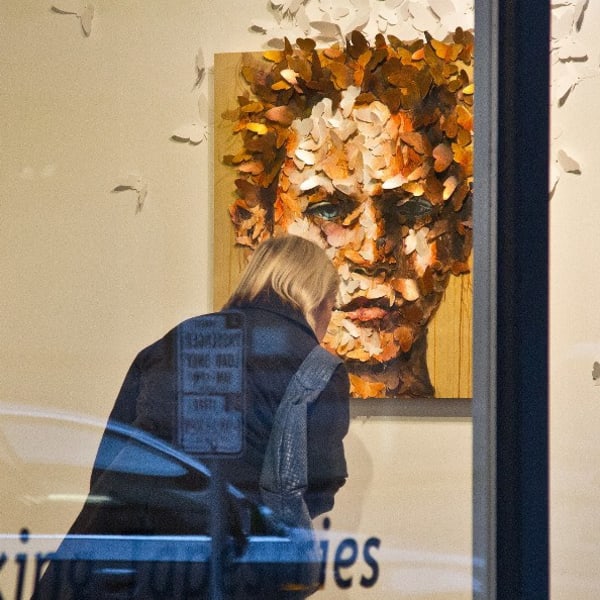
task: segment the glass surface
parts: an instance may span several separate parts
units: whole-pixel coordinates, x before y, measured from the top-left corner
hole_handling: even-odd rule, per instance
[[[176,324],[213,309],[214,258],[226,249],[214,241],[213,189],[222,185],[213,160],[214,55],[264,51],[272,38],[305,36],[301,22],[289,13],[300,5],[315,25],[310,34],[329,46],[354,23],[373,41],[379,33],[409,41],[429,30],[441,39],[458,25],[473,27],[471,1],[434,2],[384,3],[372,0],[366,13],[354,2],[273,3],[269,10],[263,0],[210,2],[149,0],[143,3],[96,3],[93,16],[76,3],[58,2],[53,10],[33,2],[1,3],[2,87],[0,109],[3,118],[0,219],[0,594],[5,598],[28,598],[50,555],[58,549],[86,502],[110,508],[136,488],[145,502],[134,509],[130,528],[145,510],[176,500],[182,523],[191,515],[195,526],[182,532],[183,526],[151,536],[107,533],[68,538],[64,553],[77,552],[93,566],[74,567],[70,579],[80,586],[97,576],[112,578],[116,587],[128,585],[140,564],[148,594],[166,599],[169,591],[197,590],[206,579],[212,540],[205,527],[215,503],[208,501],[214,467],[153,438],[126,430],[108,431],[115,448],[127,448],[127,458],[115,474],[121,488],[89,493],[93,466],[112,406],[134,356]],[[471,375],[470,357],[431,341],[430,372],[445,373],[445,355],[467,373],[465,386],[444,375],[435,376],[450,390],[431,400],[386,398],[385,409],[356,410],[345,443],[349,480],[336,496],[334,509],[313,521],[322,556],[319,566],[323,587],[314,597],[390,600],[468,600],[472,593],[472,430],[468,407]],[[297,547],[269,519],[262,506],[226,486],[226,502],[238,516],[242,536],[230,538],[231,568],[253,571],[252,585],[259,585],[260,565],[297,565]],[[447,408],[455,399],[460,409]],[[144,568],[154,562],[151,576]]]
[[[80,597],[88,585],[103,585],[98,577],[110,580],[115,589],[125,590],[133,578],[160,591],[174,584],[173,573],[193,578],[188,591],[194,593],[199,581],[207,581],[212,541],[206,533],[210,511],[210,472],[205,465],[161,441],[122,426],[109,426],[107,434],[111,450],[121,452],[121,459],[112,465],[111,489],[96,487],[88,497],[84,491],[96,450],[86,450],[86,442],[104,432],[105,422],[88,416],[4,405],[0,410],[2,531],[0,541],[7,558],[0,574],[3,594],[20,587],[30,592],[38,571],[57,550],[65,565],[75,565],[66,586],[78,586]],[[349,481],[333,513],[315,520],[323,553],[323,598],[372,591],[380,597],[469,598],[471,585],[470,525],[470,418],[374,418],[353,420],[348,442],[348,460],[364,477]],[[251,582],[273,563],[294,564],[303,553],[270,522],[266,509],[246,500],[240,492],[228,491],[244,533],[236,540],[244,550],[233,558],[224,575],[233,580],[232,570],[244,567],[252,573]],[[64,536],[84,502],[115,512],[115,528],[131,528],[126,536],[112,533]],[[153,535],[140,535],[134,530],[148,510],[159,516],[166,507],[178,506],[179,520],[170,515]],[[362,502],[383,507],[368,530],[360,526]],[[370,457],[392,453],[399,458],[392,474],[377,466]],[[149,584],[148,564],[158,562],[158,566]],[[364,487],[367,472],[370,484]]]

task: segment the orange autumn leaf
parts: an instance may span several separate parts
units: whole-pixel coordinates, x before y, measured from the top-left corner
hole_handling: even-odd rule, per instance
[[[396,329],[394,333],[394,337],[399,344],[403,352],[408,352],[411,348],[413,344],[413,332],[409,327],[405,326],[401,326]]]
[[[389,361],[393,359],[397,354],[397,349],[395,343],[391,340],[387,340],[383,345],[382,352],[376,357],[379,362],[384,363]]]
[[[473,131],[473,117],[472,113],[463,106],[459,104],[456,109],[457,111],[457,121],[459,125],[468,131]]]
[[[256,175],[264,171],[264,165],[259,161],[246,161],[239,165],[238,170],[241,172]]]
[[[270,50],[263,53],[263,57],[268,61],[276,63],[280,62],[283,58],[283,52],[282,52],[278,50]]]
[[[329,66],[330,71],[332,75],[333,82],[337,89],[347,89],[352,83],[352,74],[350,70],[346,68],[344,64],[336,62],[332,62]]]
[[[423,60],[425,55],[424,52],[424,47],[421,47],[412,54],[411,58],[415,61]]]
[[[356,375],[350,373],[349,376],[351,387],[351,395],[364,399],[369,398],[375,398],[384,396],[385,392],[385,384],[380,382],[370,382],[360,378]]]
[[[441,58],[447,61],[455,61],[459,55],[463,48],[461,44],[446,44],[431,38],[430,42],[435,51],[436,55]]]
[[[404,142],[413,148],[417,153],[422,154],[431,154],[431,146],[427,136],[423,133],[416,131],[401,133],[400,137],[402,140]]]
[[[446,170],[450,165],[453,161],[453,156],[451,148],[445,143],[440,143],[434,148],[432,153],[435,160],[434,163],[434,170],[438,173]]]
[[[241,107],[241,112],[246,113],[255,113],[260,112],[264,110],[264,106],[261,102],[255,101],[257,102],[251,102],[246,104]]]
[[[277,106],[273,107],[265,112],[265,116],[268,120],[279,123],[286,126],[290,125],[294,119],[295,115],[289,107],[285,106]]]
[[[289,90],[292,86],[286,81],[285,80],[281,80],[271,85],[271,89],[275,91],[285,90]]]
[[[454,157],[454,161],[463,166],[467,175],[471,175],[473,166],[472,161],[472,152],[470,146],[462,146],[458,144],[452,144],[452,149]]]

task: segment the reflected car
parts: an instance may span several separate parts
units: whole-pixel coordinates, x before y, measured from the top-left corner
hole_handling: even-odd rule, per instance
[[[100,421],[90,417],[4,405],[0,407],[0,597],[85,600],[95,598],[125,599],[284,598],[303,594],[318,578],[322,568],[309,548],[310,538],[277,522],[266,507],[253,502],[236,488],[224,482],[201,461],[142,431],[117,423]],[[86,494],[90,471],[96,457],[96,445],[106,427],[105,438],[117,458],[102,466],[104,481],[96,481],[90,494]],[[74,533],[70,528],[77,514],[103,514],[103,523],[114,522],[114,532],[110,527],[92,535]],[[154,521],[149,528],[143,521],[151,516]],[[85,502],[87,510],[78,513]]]

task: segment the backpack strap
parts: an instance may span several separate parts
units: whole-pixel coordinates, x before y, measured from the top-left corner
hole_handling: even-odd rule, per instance
[[[264,458],[260,480],[260,489],[263,502],[272,510],[275,516],[289,526],[308,529],[312,527],[309,512],[303,497],[308,485],[307,460],[307,406],[316,399],[326,386],[341,360],[321,347],[317,345],[307,356],[290,381],[283,398],[276,412],[272,429]]]

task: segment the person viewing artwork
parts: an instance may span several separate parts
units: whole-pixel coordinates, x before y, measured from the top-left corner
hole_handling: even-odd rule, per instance
[[[221,115],[233,124],[233,132],[239,139],[239,151],[221,158],[237,172],[236,197],[229,209],[237,244],[251,250],[265,238],[291,233],[310,239],[325,249],[340,274],[339,295],[323,344],[345,360],[354,397],[427,397],[435,395],[426,360],[428,325],[440,305],[451,276],[467,273],[472,245],[472,108],[473,90],[472,73],[473,33],[459,29],[443,42],[429,37],[409,43],[379,34],[371,45],[359,31],[349,35],[345,43],[318,50],[313,39],[299,39],[294,46],[286,39],[284,49],[244,55],[241,71],[247,91],[238,95],[238,106]]]
[[[233,581],[225,577],[223,599],[305,598],[318,588],[321,569],[312,532],[312,519],[332,509],[335,496],[348,477],[343,441],[349,426],[349,379],[343,362],[319,345],[328,327],[339,285],[339,275],[324,250],[307,239],[292,234],[267,239],[257,247],[237,287],[221,313],[243,315],[245,352],[244,439],[242,455],[220,457],[217,462],[221,478],[241,491],[256,506],[268,506],[277,526],[306,531],[312,566],[302,577],[287,590],[279,586],[277,564],[267,565],[268,572],[257,573],[251,562]],[[68,534],[151,535],[208,535],[211,505],[195,503],[206,484],[202,479],[172,475],[158,462],[158,476],[151,475],[152,464],[141,464],[132,444],[117,445],[106,427],[92,472],[89,497]],[[183,358],[178,359],[178,338],[188,319],[136,355],[109,416],[109,425],[128,426],[177,447],[179,388]],[[83,577],[75,587],[67,579],[77,568],[64,568],[52,562],[32,596],[36,600],[94,600],[102,598],[146,598],[139,582],[107,577],[98,584]],[[228,507],[227,530],[231,538],[274,534],[257,516],[243,526]],[[189,581],[192,591],[177,592],[178,581],[154,581],[159,576],[151,573],[151,584],[168,588],[168,597],[191,600],[210,599],[209,589],[199,580]],[[281,445],[284,456],[273,461],[271,450],[279,444],[277,436],[286,438]],[[284,401],[301,411],[280,413]],[[83,574],[90,572],[86,565],[81,565]]]

